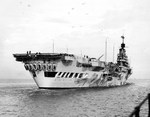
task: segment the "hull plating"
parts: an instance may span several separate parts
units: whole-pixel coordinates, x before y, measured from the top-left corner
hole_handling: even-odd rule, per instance
[[[124,85],[126,84],[126,80],[127,74],[125,73],[123,73],[119,76],[121,77],[111,77],[111,80],[110,78],[108,82],[108,76],[106,79],[103,74],[105,73],[101,72],[97,73],[98,72],[93,73],[93,72],[90,73],[89,71],[88,76],[84,76],[81,78],[76,78],[72,77],[72,78],[61,77],[55,76],[57,77],[46,77],[44,76],[44,72],[42,71],[36,75],[36,77],[35,78],[32,72],[30,73],[33,75],[33,79],[34,79],[36,83],[39,88],[43,88],[47,89],[52,88],[79,88],[96,87],[104,87],[119,86]],[[87,74],[86,72],[85,74]]]

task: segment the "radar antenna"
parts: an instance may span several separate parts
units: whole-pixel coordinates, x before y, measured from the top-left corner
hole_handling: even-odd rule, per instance
[[[52,44],[53,50],[53,54],[54,52],[54,39],[53,42],[53,46]]]
[[[122,40],[122,43],[124,43],[124,39],[125,39],[124,35],[121,36]]]
[[[125,47],[124,40],[125,38],[123,34],[122,37],[121,35],[122,41],[121,48],[124,49]]]

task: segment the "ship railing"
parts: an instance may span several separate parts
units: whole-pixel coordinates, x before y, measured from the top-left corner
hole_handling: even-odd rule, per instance
[[[129,116],[130,117],[140,117],[140,109],[143,104],[148,100],[148,117],[150,117],[150,92],[143,101],[137,106],[135,108]]]

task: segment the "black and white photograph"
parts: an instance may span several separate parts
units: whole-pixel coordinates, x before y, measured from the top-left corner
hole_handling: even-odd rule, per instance
[[[150,0],[1,0],[0,3],[0,117],[150,117]]]

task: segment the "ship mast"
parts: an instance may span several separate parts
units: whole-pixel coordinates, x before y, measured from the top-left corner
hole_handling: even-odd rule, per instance
[[[114,62],[114,58],[115,48],[113,44],[113,46],[113,64]]]
[[[124,39],[126,37],[122,36],[121,35],[122,41],[121,48],[124,49],[125,48]]]
[[[107,62],[107,40],[106,38],[105,45],[105,62]]]
[[[125,37],[123,36],[121,36],[122,40],[121,47],[119,50],[119,53],[117,59],[117,63],[122,66],[122,65],[127,67],[128,65],[128,58],[126,54],[125,45],[124,41]]]
[[[68,53],[68,46],[66,49],[67,55]]]
[[[53,54],[54,52],[54,39],[53,42],[53,46],[52,44],[53,50]]]

